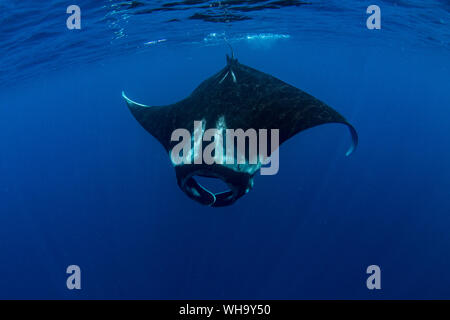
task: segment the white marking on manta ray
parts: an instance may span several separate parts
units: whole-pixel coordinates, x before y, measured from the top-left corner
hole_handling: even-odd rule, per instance
[[[206,123],[205,119],[202,119],[200,123],[200,121],[194,121],[194,133],[191,138],[191,144],[193,144],[193,149],[189,148],[189,151],[185,158],[188,164],[193,163],[197,164],[202,163],[202,141]],[[173,160],[172,163],[174,163]]]
[[[222,163],[223,161],[224,154],[223,149],[224,149],[222,132],[227,129],[225,118],[223,114],[222,116],[220,116],[216,122],[216,130],[214,136],[215,152],[214,161],[217,163]],[[222,152],[219,151],[222,150]]]
[[[221,84],[226,78],[228,76],[229,72],[227,72],[224,77],[220,80],[219,84]]]
[[[236,83],[237,82],[236,77],[233,71],[231,69],[231,74],[233,78],[233,82]]]
[[[231,70],[229,71],[227,71],[227,72],[221,80],[220,80],[219,84],[221,84],[227,77],[230,73],[231,73],[233,80],[234,83],[238,82],[237,81],[236,77],[233,71]]]

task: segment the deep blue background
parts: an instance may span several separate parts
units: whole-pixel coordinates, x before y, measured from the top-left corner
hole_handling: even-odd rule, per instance
[[[241,62],[273,75],[318,97],[346,116],[358,130],[361,145],[349,159],[344,155],[350,142],[347,130],[339,125],[321,126],[299,134],[281,147],[279,175],[255,177],[255,188],[231,207],[216,209],[201,206],[187,198],[177,187],[173,168],[162,147],[133,119],[120,95],[123,88],[133,100],[152,105],[172,103],[188,95],[200,82],[224,66],[226,46],[184,46],[179,51],[163,47],[89,64],[71,66],[0,90],[0,298],[152,298],[175,299],[266,298],[450,298],[450,171],[449,124],[450,114],[449,51],[440,48],[358,45],[357,41],[299,42],[284,40],[273,44],[256,46],[246,42],[235,43],[235,50]],[[366,289],[366,267],[372,264],[380,265],[382,273],[382,290],[376,292]],[[82,268],[82,291],[66,290],[66,266],[76,264]]]

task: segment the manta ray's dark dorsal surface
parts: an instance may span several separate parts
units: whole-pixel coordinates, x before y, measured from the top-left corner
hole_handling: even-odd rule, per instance
[[[351,154],[356,147],[358,139],[355,129],[336,111],[312,96],[272,76],[239,63],[236,59],[227,57],[226,67],[199,85],[190,96],[175,104],[164,106],[148,106],[134,102],[122,94],[136,120],[163,145],[169,154],[175,143],[171,139],[172,131],[181,128],[187,129],[194,137],[194,121],[203,121],[204,129],[216,128],[219,122],[224,127],[234,129],[279,129],[279,145],[299,132],[318,125],[329,123],[341,123],[347,125],[350,131],[353,143],[347,154]],[[217,207],[230,205],[250,190],[253,185],[253,176],[262,165],[237,165],[233,166],[222,164],[192,164],[175,165],[178,185],[188,196],[202,204]],[[214,193],[206,189],[195,180],[194,176],[201,176],[219,178],[226,182],[231,190],[225,192]]]

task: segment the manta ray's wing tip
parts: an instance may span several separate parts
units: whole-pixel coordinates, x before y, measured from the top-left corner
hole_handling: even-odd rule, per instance
[[[352,140],[352,144],[346,154],[347,157],[351,155],[356,150],[358,143],[358,135],[355,129],[352,125],[348,124],[347,123],[351,136]]]
[[[149,107],[149,106],[142,104],[136,102],[132,100],[127,97],[124,91],[122,91],[122,96],[125,100],[130,108],[133,107],[139,106],[140,107]]]
[[[126,101],[127,102],[132,101],[126,96],[125,91],[122,90],[121,96],[122,94],[122,96]]]

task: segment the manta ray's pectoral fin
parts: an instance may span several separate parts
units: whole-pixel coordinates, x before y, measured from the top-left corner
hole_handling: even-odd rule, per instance
[[[350,147],[346,153],[346,156],[349,156],[355,151],[358,144],[358,136],[356,131],[354,127],[351,125],[347,123],[351,136],[352,140],[352,143]]]
[[[169,121],[167,120],[170,118],[171,106],[150,106],[135,102],[126,96],[126,95],[122,90],[122,96],[125,100],[132,114],[136,120],[140,123],[142,127],[146,130],[152,135],[168,150],[170,141],[170,135],[172,131],[168,125]]]
[[[138,106],[141,107],[148,107],[149,109],[149,106],[142,104],[136,102],[132,100],[127,97],[124,91],[122,91],[122,96],[126,101],[128,105],[130,108]]]

